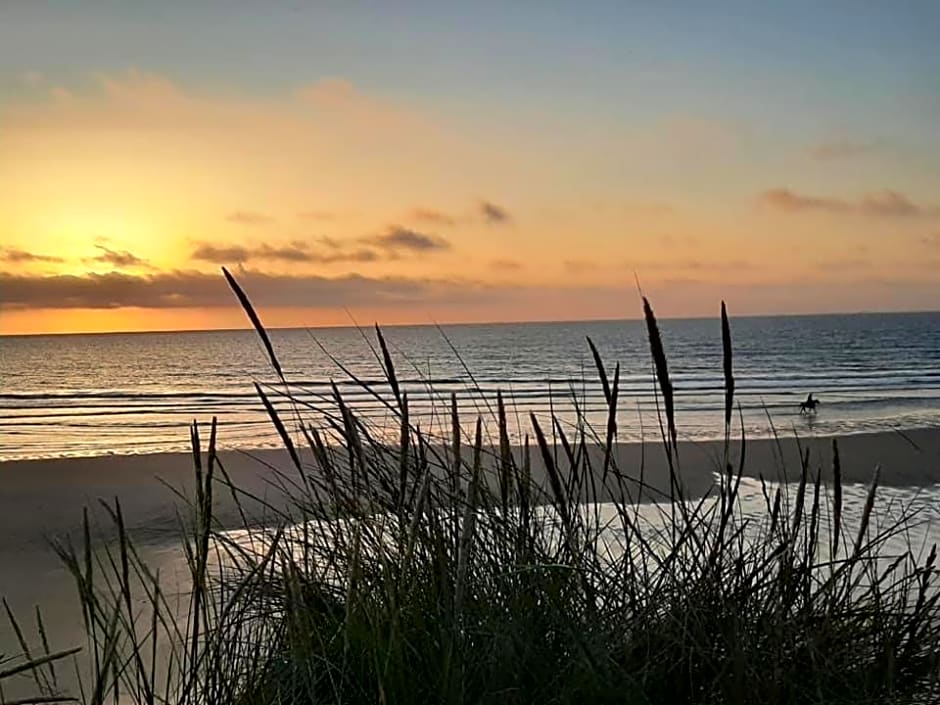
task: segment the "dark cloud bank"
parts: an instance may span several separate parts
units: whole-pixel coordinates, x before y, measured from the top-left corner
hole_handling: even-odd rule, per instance
[[[67,275],[30,275],[0,272],[0,306],[11,309],[64,308],[92,308],[103,309],[123,307],[157,308],[228,307],[237,305],[221,274],[183,271],[143,275],[115,272],[105,274]],[[488,288],[471,282],[393,277],[374,278],[355,274],[332,278],[313,275],[299,276],[277,275],[246,271],[236,276],[256,305],[275,307],[339,308],[357,306],[377,306],[425,303],[429,301],[458,304],[463,301],[478,301]]]

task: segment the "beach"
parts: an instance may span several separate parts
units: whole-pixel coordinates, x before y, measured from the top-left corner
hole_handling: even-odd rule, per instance
[[[28,614],[36,604],[53,615],[46,621],[67,642],[78,624],[71,581],[49,544],[50,539],[80,541],[82,510],[87,506],[104,542],[114,534],[100,504],[119,498],[127,527],[144,552],[157,562],[176,560],[179,522],[186,517],[186,506],[170,487],[193,496],[193,463],[191,453],[162,454],[14,461],[0,463],[0,592],[20,614]],[[936,495],[940,504],[940,428],[852,435],[838,438],[843,483],[867,485],[880,465],[880,485],[886,488],[910,488]],[[298,477],[285,451],[267,450],[249,452],[224,450],[218,456],[234,485],[258,499],[241,498],[249,519],[260,524],[271,518],[264,504],[285,506],[284,487]],[[800,447],[810,452],[810,472],[822,468],[824,482],[830,478],[832,441],[828,436],[798,440],[792,437],[777,441],[765,439],[747,441],[744,474],[749,478],[782,479],[781,467],[788,481],[798,480]],[[615,453],[616,463],[625,475],[637,478],[642,464],[644,479],[649,488],[643,500],[664,499],[669,493],[669,471],[661,443],[618,443]],[[724,456],[721,442],[679,442],[682,481],[688,497],[697,498],[709,490]],[[223,486],[214,493],[215,515],[223,527],[239,527],[242,522],[230,492]],[[534,482],[545,485],[544,469],[537,452],[532,453]],[[12,634],[0,628],[0,651],[11,648]],[[731,443],[731,458],[737,463],[741,443]],[[603,499],[623,499],[605,494]],[[313,459],[302,454],[305,464]],[[600,447],[589,452],[600,454]]]
[[[38,649],[34,613],[41,609],[49,642],[57,649],[86,644],[74,580],[52,547],[52,541],[80,546],[83,508],[88,507],[98,547],[104,550],[116,535],[102,503],[120,502],[123,516],[138,553],[160,578],[163,590],[184,597],[189,572],[179,541],[180,524],[188,519],[186,503],[173,490],[191,498],[194,493],[193,457],[185,452],[159,454],[11,461],[0,463],[0,594],[26,626],[27,639]],[[940,428],[844,436],[838,439],[847,510],[860,511],[876,468],[880,467],[881,500],[887,504],[907,504],[914,498],[933,507],[940,506]],[[300,479],[285,450],[238,451],[222,450],[218,458],[234,485],[246,493],[240,500],[249,522],[259,525],[278,523],[269,508],[286,507],[289,485]],[[741,499],[744,506],[759,507],[762,501],[756,478],[792,481],[799,478],[800,454],[809,450],[811,474],[821,470],[825,481],[831,479],[832,439],[826,436],[804,439],[789,438],[748,440],[744,465],[745,485]],[[617,443],[613,455],[624,476],[635,479],[642,475],[647,491],[635,494],[644,502],[667,500],[670,486],[668,463],[661,443]],[[679,442],[681,481],[687,497],[694,500],[709,491],[724,458],[723,444],[715,441]],[[242,527],[243,520],[227,487],[218,484],[214,493],[214,514],[222,529]],[[0,628],[0,654],[19,651],[15,632],[4,622]],[[547,478],[537,448],[532,451],[532,476],[535,483],[547,488]],[[938,535],[936,511],[931,513],[925,536],[934,541]],[[733,441],[729,456],[736,465],[740,458],[741,443]],[[602,448],[590,447],[594,467],[602,466]],[[308,472],[316,473],[310,454],[300,453]],[[555,446],[562,470],[567,466],[562,448]],[[605,501],[625,497],[602,492],[599,498]],[[628,479],[623,485],[631,494],[637,485]],[[497,455],[488,446],[491,468]],[[521,449],[516,445],[512,453],[521,460]],[[471,449],[463,447],[465,462]]]
[[[119,498],[128,527],[148,541],[174,536],[182,503],[169,488],[177,488],[192,496],[193,476],[192,454],[184,453],[158,454],[10,461],[0,464],[3,487],[0,499],[0,552],[41,549],[46,539],[73,535],[80,528],[83,506],[100,515],[98,504]],[[877,466],[881,466],[880,484],[884,486],[927,488],[940,483],[940,428],[850,435],[838,438],[843,482],[869,484]],[[746,440],[744,474],[752,478],[781,479],[781,468],[790,482],[799,479],[800,447],[810,450],[810,472],[822,468],[824,481],[831,476],[832,438],[824,437],[805,439],[787,438]],[[223,466],[237,488],[275,505],[284,500],[282,479],[299,479],[285,450],[238,451],[225,449],[218,454]],[[679,442],[679,454],[682,478],[688,497],[697,498],[707,491],[723,461],[723,444],[718,441]],[[642,464],[645,483],[666,494],[669,490],[668,466],[661,442],[616,444],[616,464],[626,476],[638,477]],[[240,520],[229,491],[215,492],[215,515],[223,525],[236,525]],[[262,504],[246,498],[248,512],[261,522],[265,518]],[[539,454],[532,452],[533,478],[539,484],[544,478]],[[740,456],[740,441],[731,441],[731,456],[735,463]],[[314,459],[302,454],[305,464]]]

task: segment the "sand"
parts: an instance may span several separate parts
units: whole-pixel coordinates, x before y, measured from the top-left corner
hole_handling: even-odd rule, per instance
[[[100,525],[106,525],[100,503],[119,497],[127,523],[144,556],[161,567],[161,574],[182,569],[176,540],[181,502],[166,485],[193,494],[192,457],[187,454],[157,454],[149,455],[0,462],[0,596],[6,597],[17,614],[31,616],[34,605],[41,605],[54,644],[71,646],[80,636],[80,620],[71,580],[49,545],[49,539],[74,540],[80,532],[82,508],[88,506]],[[890,432],[847,436],[838,439],[845,483],[869,483],[877,465],[881,466],[881,484],[898,487],[928,487],[940,483],[940,428],[897,433]],[[288,480],[295,475],[283,450],[251,452],[224,451],[220,458],[236,485],[276,506],[284,502],[283,492],[274,482],[276,475],[269,466],[285,469]],[[746,442],[746,475],[778,479],[783,471],[790,480],[799,475],[799,447],[793,438],[779,441],[757,440]],[[645,481],[652,487],[646,497],[669,491],[668,466],[660,443],[617,445],[617,466],[636,476],[643,462]],[[721,443],[680,443],[683,483],[689,496],[700,496],[710,488],[722,457]],[[809,448],[812,469],[821,468],[826,478],[831,466],[831,438],[802,439],[802,448]],[[215,512],[223,525],[236,527],[241,522],[229,492],[216,491]],[[0,653],[16,651],[11,628],[0,618]],[[264,504],[247,500],[246,508],[255,521],[265,522]],[[534,480],[540,481],[541,465],[533,465]],[[737,461],[740,445],[734,442],[731,456]]]
[[[173,537],[178,523],[176,511],[181,504],[167,486],[192,494],[193,480],[192,457],[184,453],[11,461],[0,463],[0,555],[11,550],[39,550],[48,538],[73,534],[81,525],[82,507],[89,506],[94,514],[103,517],[99,504],[119,496],[129,527],[147,541]],[[882,466],[880,482],[885,485],[919,487],[940,483],[940,429],[924,429],[904,432],[885,432],[845,436],[838,439],[844,482],[869,483],[877,465]],[[235,485],[274,504],[284,499],[271,466],[284,470],[287,477],[296,477],[285,452],[278,450],[247,451],[222,451],[219,456]],[[783,468],[789,480],[799,477],[799,442],[790,437],[778,442],[766,439],[746,441],[745,475],[779,479]],[[708,490],[724,456],[721,442],[681,442],[679,450],[683,481],[689,496],[699,496]],[[628,475],[638,475],[642,462],[646,483],[656,490],[669,492],[668,468],[661,443],[620,443],[616,448],[616,464]],[[811,468],[822,468],[825,480],[831,467],[831,438],[800,439],[801,447],[809,449]],[[237,524],[239,519],[229,492],[217,491],[215,512],[224,524]],[[248,511],[256,518],[264,516],[262,506],[248,500]],[[533,453],[535,480],[541,475],[537,452]],[[732,442],[732,461],[739,459],[740,443]],[[9,576],[9,568],[0,565],[0,575]],[[600,449],[593,450],[600,465]]]

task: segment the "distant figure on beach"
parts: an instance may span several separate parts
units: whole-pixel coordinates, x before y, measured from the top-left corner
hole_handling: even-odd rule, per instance
[[[814,399],[812,392],[810,393],[806,399],[806,400],[800,403],[800,414],[809,413],[815,413],[820,400]]]

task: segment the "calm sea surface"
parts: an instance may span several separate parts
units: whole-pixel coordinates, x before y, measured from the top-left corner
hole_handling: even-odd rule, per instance
[[[188,449],[188,423],[219,416],[221,445],[232,448],[259,448],[280,445],[253,387],[257,381],[275,396],[282,393],[257,336],[251,331],[0,337],[0,459],[140,453]],[[779,433],[822,434],[940,426],[940,313],[742,318],[732,321],[738,395],[749,437],[771,433],[768,413]],[[621,363],[620,440],[657,438],[659,431],[645,326],[639,321],[593,322],[391,327],[385,330],[402,384],[409,396],[413,420],[429,430],[450,427],[446,415],[451,392],[456,392],[467,425],[479,413],[490,416],[498,389],[510,400],[514,435],[527,430],[528,411],[544,416],[554,411],[569,424],[576,421],[575,404],[599,430],[605,426],[603,395],[585,338],[592,337],[610,369]],[[270,334],[303,417],[317,424],[329,410],[330,382],[334,380],[350,405],[380,427],[390,414],[370,392],[392,399],[373,351],[374,333],[347,328],[274,330]],[[676,392],[680,437],[693,439],[718,438],[722,432],[722,383],[720,328],[718,320],[670,320],[661,325]],[[811,391],[823,402],[814,417],[799,417],[797,403]],[[370,386],[368,390],[351,381],[337,362]],[[289,413],[292,405],[281,398],[278,407]]]

